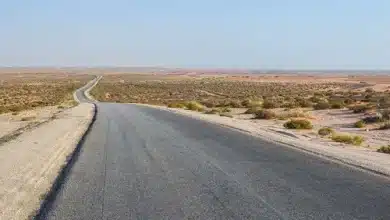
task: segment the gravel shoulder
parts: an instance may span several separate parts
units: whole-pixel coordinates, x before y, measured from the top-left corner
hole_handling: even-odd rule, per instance
[[[319,141],[311,140],[298,136],[291,132],[280,129],[272,129],[272,127],[264,126],[258,123],[254,123],[250,120],[245,120],[234,118],[222,117],[218,115],[209,115],[182,109],[173,109],[162,106],[146,105],[147,106],[164,110],[176,113],[203,120],[238,130],[263,139],[281,144],[288,147],[293,147],[300,150],[336,161],[340,162],[344,164],[359,168],[386,176],[390,178],[390,155],[379,153],[367,148],[360,147],[340,146],[335,146],[328,143],[323,143]]]
[[[56,115],[55,119],[47,123],[45,123],[30,131],[22,134],[19,137],[0,146],[0,219],[27,219],[34,211],[38,209],[46,193],[51,187],[54,181],[61,169],[66,163],[70,154],[74,151],[80,139],[84,134],[88,128],[94,115],[95,109],[93,104],[82,103],[75,107],[64,111]]]

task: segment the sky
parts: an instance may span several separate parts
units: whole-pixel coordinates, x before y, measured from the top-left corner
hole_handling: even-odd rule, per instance
[[[384,0],[154,0],[0,0],[0,66],[149,66],[207,68],[296,69],[390,69],[390,1]]]

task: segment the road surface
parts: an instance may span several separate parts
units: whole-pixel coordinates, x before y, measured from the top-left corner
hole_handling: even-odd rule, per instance
[[[97,103],[98,114],[91,131],[87,136],[77,159],[62,186],[57,192],[55,200],[47,205],[42,211],[39,219],[81,219],[85,220],[110,219],[276,219],[390,219],[390,183],[388,179],[341,165],[241,133],[209,123],[164,111],[136,105],[109,103]]]

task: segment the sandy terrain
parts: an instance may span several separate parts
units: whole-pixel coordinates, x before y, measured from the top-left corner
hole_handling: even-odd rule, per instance
[[[21,129],[41,123],[49,120],[56,114],[63,110],[55,106],[46,107],[36,108],[32,110],[23,111],[16,114],[8,113],[4,114],[0,114],[0,141],[4,136],[8,136],[12,134]]]
[[[316,134],[316,130],[308,131],[293,131],[285,129],[280,125],[284,122],[277,120],[253,120],[247,115],[235,115],[234,118],[224,117],[217,115],[210,115],[182,109],[173,109],[162,106],[147,105],[149,106],[189,116],[236,129],[243,132],[260,137],[266,140],[278,142],[287,146],[296,148],[346,164],[383,174],[390,177],[390,155],[379,153],[372,148],[366,147],[358,147],[350,145],[338,143],[320,137]],[[382,138],[374,138],[370,132],[364,134],[364,131],[359,132],[372,139],[368,138],[368,143],[380,142],[381,141],[386,142],[390,135],[389,131],[383,131],[385,134],[375,134]],[[318,116],[323,116],[322,120],[317,121],[313,120],[315,127],[319,127],[320,123],[334,124],[339,120],[329,120],[332,116],[322,112]],[[242,112],[242,110],[236,110],[236,113]],[[384,137],[387,140],[379,140]]]
[[[42,198],[52,185],[60,170],[67,160],[67,156],[73,152],[78,142],[87,129],[94,114],[94,106],[91,104],[81,104],[74,108],[68,109],[58,115],[53,121],[44,124],[28,132],[21,134],[18,138],[7,143],[0,147],[0,219],[16,219],[14,220],[26,219],[38,209]]]

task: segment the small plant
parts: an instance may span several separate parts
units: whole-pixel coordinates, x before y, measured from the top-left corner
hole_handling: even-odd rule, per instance
[[[354,127],[359,128],[364,128],[366,125],[364,121],[362,120],[357,121],[354,125]]]
[[[227,113],[231,112],[232,110],[231,109],[227,107],[224,107],[220,109],[220,112]]]
[[[383,146],[378,149],[377,152],[383,153],[390,154],[390,145],[386,146]]]
[[[315,110],[320,110],[329,109],[331,107],[329,103],[325,102],[321,102],[317,103],[317,104],[313,106]]]
[[[220,109],[219,109],[214,108],[210,110],[205,112],[205,114],[217,114],[221,113]]]
[[[186,103],[186,106],[185,107],[189,110],[195,111],[199,111],[200,112],[204,110],[204,106],[199,103],[195,101],[193,101]]]
[[[354,136],[346,134],[333,134],[332,136],[332,140],[338,142],[342,143],[351,144],[359,146],[360,145],[364,142],[364,138],[361,136]]]
[[[310,121],[309,120],[301,119],[292,119],[284,124],[284,127],[290,129],[312,129],[313,127]]]
[[[331,108],[334,109],[342,109],[344,107],[343,103],[339,102],[333,102],[335,103],[331,103]]]
[[[335,132],[334,131],[332,128],[328,127],[324,127],[318,130],[318,134],[321,136],[326,136],[331,135]]]
[[[244,114],[254,114],[258,111],[262,109],[259,107],[254,106],[252,107],[251,107],[244,112]]]
[[[19,112],[12,112],[12,115],[15,116],[19,114]]]
[[[267,119],[267,120],[276,118],[276,113],[272,111],[268,110],[267,110],[262,109],[258,111],[253,115],[255,115],[254,119]]]

